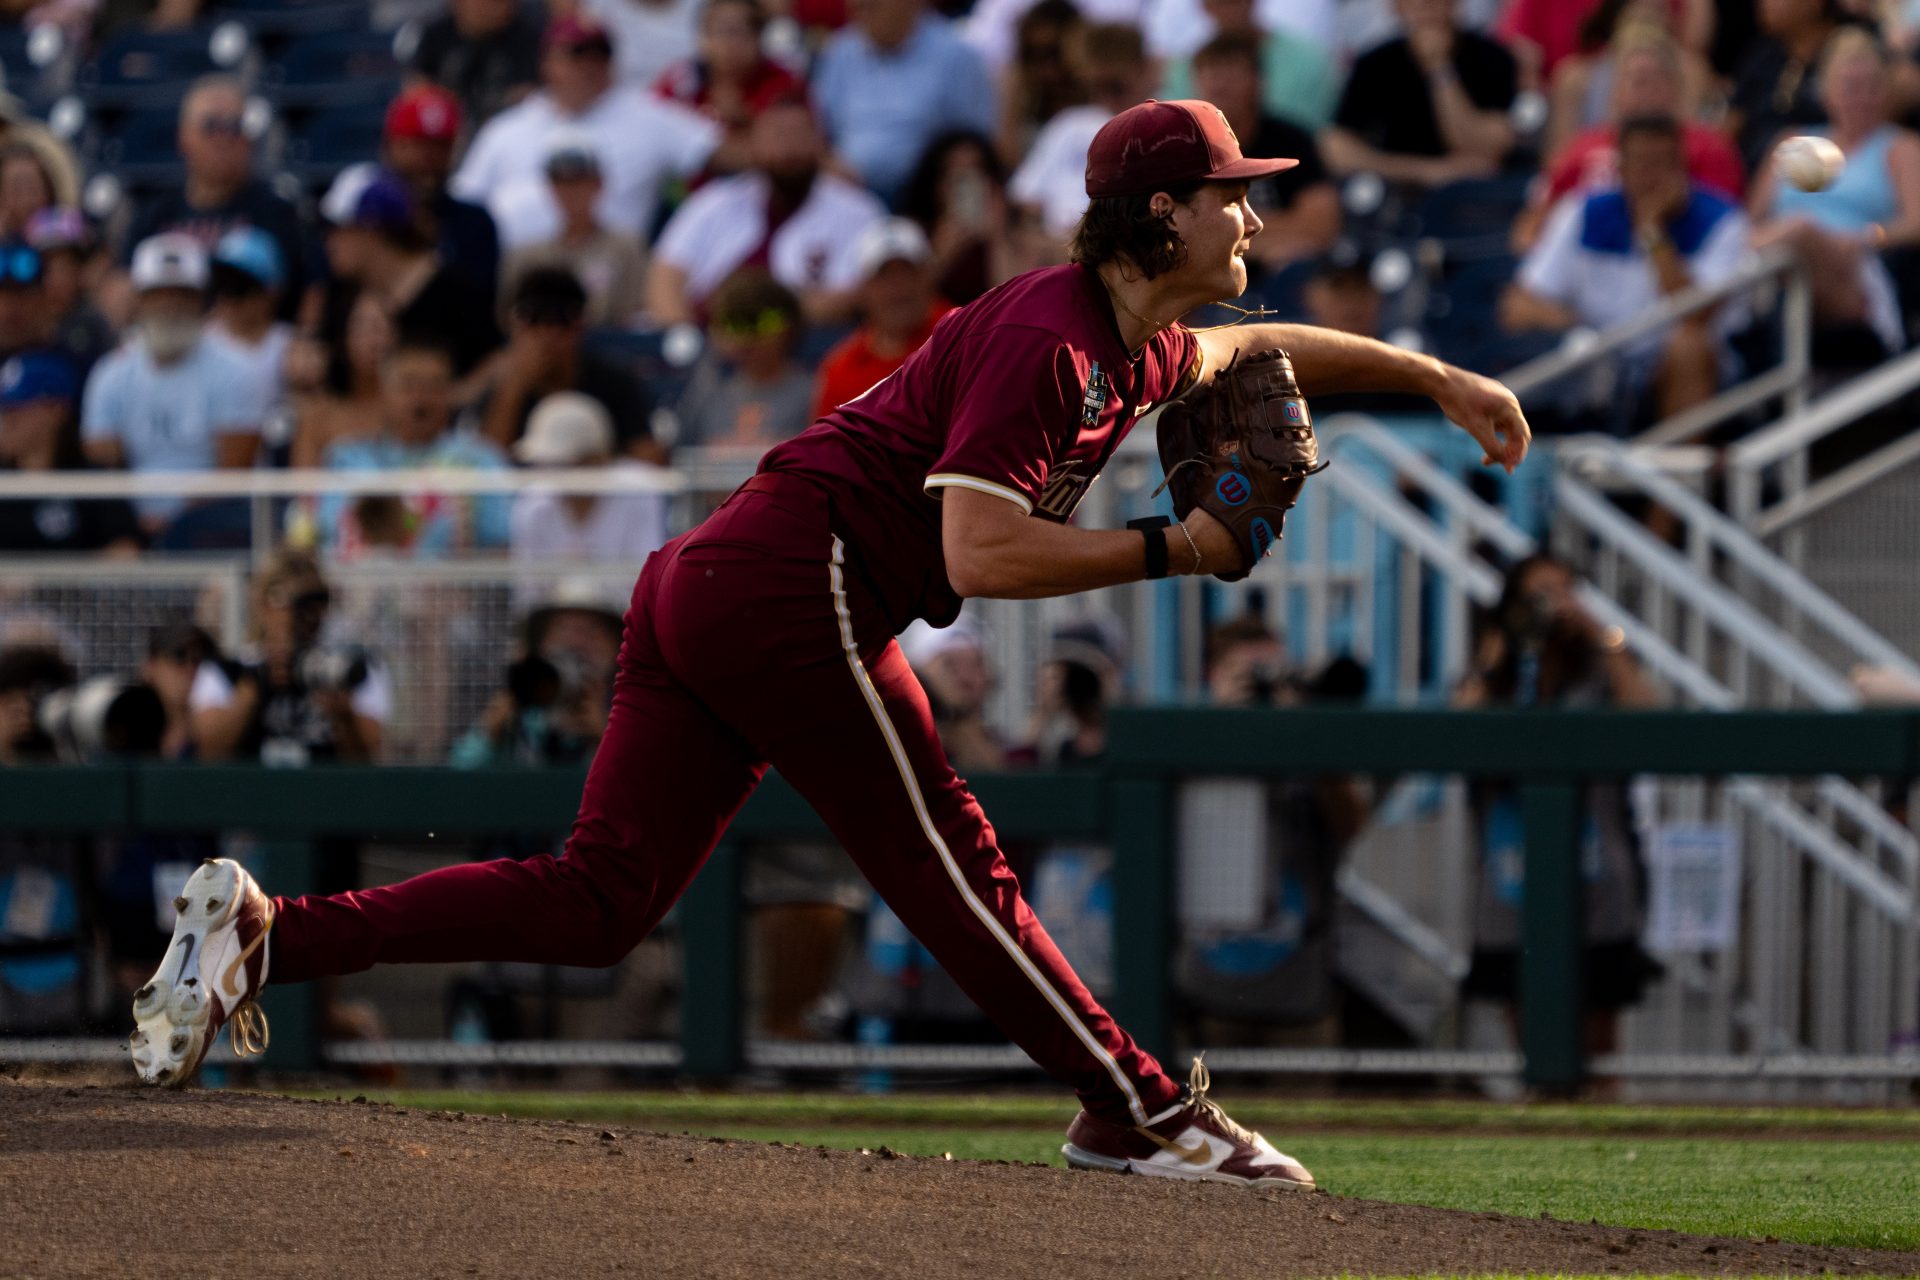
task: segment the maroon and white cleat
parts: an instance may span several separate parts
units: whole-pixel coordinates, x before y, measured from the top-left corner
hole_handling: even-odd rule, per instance
[[[1128,1127],[1097,1119],[1082,1110],[1070,1127],[1062,1150],[1069,1167],[1193,1180],[1215,1181],[1256,1188],[1313,1189],[1314,1177],[1294,1159],[1278,1151],[1261,1136],[1234,1123],[1208,1095],[1210,1076],[1201,1059],[1195,1058],[1190,1074],[1188,1102],[1149,1120],[1147,1125]]]
[[[230,859],[208,859],[191,875],[175,904],[178,917],[166,956],[151,980],[136,993],[133,1009],[137,1026],[128,1043],[138,1076],[147,1084],[181,1086],[194,1076],[222,1027],[229,1026],[236,1054],[260,1054],[268,1045],[267,1019],[254,1002],[267,977],[267,936],[274,919],[273,905],[246,870]]]

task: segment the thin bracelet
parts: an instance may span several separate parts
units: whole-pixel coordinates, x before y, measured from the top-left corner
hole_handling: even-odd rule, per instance
[[[1183,520],[1176,524],[1181,530],[1194,554],[1195,558],[1193,566],[1189,573],[1196,574],[1200,572],[1203,562],[1203,556]]]

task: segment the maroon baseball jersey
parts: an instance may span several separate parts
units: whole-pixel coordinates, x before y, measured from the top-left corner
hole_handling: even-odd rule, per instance
[[[835,525],[854,564],[878,593],[896,630],[919,616],[939,626],[952,622],[961,604],[946,575],[940,536],[940,495],[945,488],[962,487],[998,495],[1038,518],[1064,523],[1133,423],[1153,405],[1177,395],[1198,359],[1197,341],[1180,323],[1156,334],[1136,356],[1123,347],[1105,286],[1090,268],[1065,266],[1025,273],[942,318],[929,339],[898,371],[766,455],[760,469],[809,477],[830,492]]]

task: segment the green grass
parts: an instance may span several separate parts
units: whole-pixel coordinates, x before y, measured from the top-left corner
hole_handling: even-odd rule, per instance
[[[1373,1103],[1246,1100],[1232,1104],[1234,1117],[1261,1129],[1315,1171],[1327,1191],[1364,1198],[1652,1228],[1840,1246],[1920,1248],[1920,1114],[1905,1112],[1560,1106],[1517,1107],[1465,1102]],[[411,1092],[378,1095],[405,1106],[581,1120],[656,1130],[855,1149],[887,1146],[906,1154],[1060,1164],[1059,1147],[1074,1105],[1058,1098],[769,1094],[584,1094]]]

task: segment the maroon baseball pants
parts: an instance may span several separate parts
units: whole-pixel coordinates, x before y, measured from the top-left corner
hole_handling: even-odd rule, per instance
[[[806,798],[900,919],[1001,1029],[1045,1070],[1075,1088],[1089,1112],[1136,1125],[1178,1101],[1180,1089],[1092,997],[1024,901],[980,806],[946,760],[926,699],[873,595],[846,562],[824,491],[803,480],[775,475],[755,478],[700,527],[653,554],[639,578],[627,618],[612,709],[564,855],[457,865],[383,888],[277,902],[269,973],[277,983],[359,971],[380,963],[505,960],[590,966],[614,965],[653,929],[686,888],[770,764]]]

